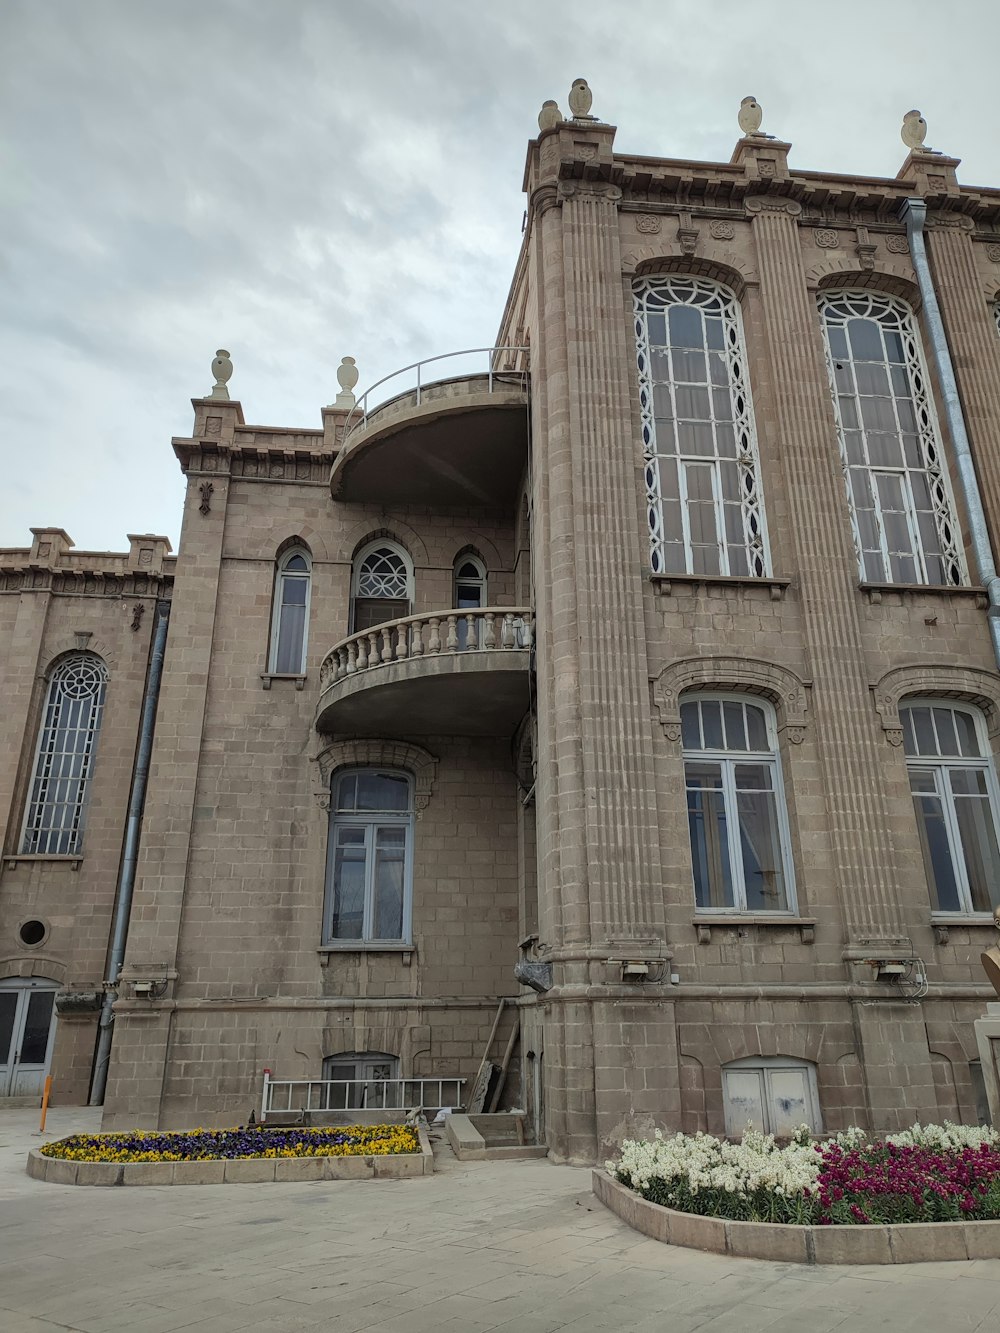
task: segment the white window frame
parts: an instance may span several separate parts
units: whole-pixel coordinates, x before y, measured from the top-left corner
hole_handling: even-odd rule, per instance
[[[81,852],[94,763],[104,711],[109,676],[106,664],[96,653],[81,651],[65,655],[53,664],[46,689],[19,844],[21,855],[76,855]],[[54,748],[61,732],[71,730],[60,723],[62,709],[70,709],[84,698],[97,699],[89,711],[86,727],[72,727],[73,734],[84,738],[79,774],[72,776],[59,776],[59,762],[76,757],[77,751]],[[82,667],[94,672],[99,681],[97,689],[88,695],[66,694],[63,683]],[[59,841],[68,833],[65,845]]]
[[[916,570],[916,583],[932,586],[967,586],[969,582],[957,510],[917,324],[912,309],[902,299],[871,289],[825,291],[818,300],[832,401],[861,582],[894,583],[889,544],[877,482],[878,475],[898,476],[903,499],[903,511]],[[900,336],[904,349],[903,367],[909,388],[922,467],[907,463],[904,448],[905,431],[899,419],[896,394],[891,400],[903,465],[872,464],[868,453],[870,432],[864,425],[861,409],[863,397],[857,390],[856,365],[846,328],[849,318],[868,319]],[[918,511],[913,491],[913,476],[924,476],[931,498],[932,510],[944,573],[944,585],[929,584],[927,558],[937,553],[925,551],[916,516]],[[872,579],[865,566],[865,552],[876,553],[874,548],[863,539],[851,479],[852,471],[863,471],[867,479],[873,517],[885,577]],[[843,359],[834,355],[830,339],[830,325],[844,329],[855,392],[844,394],[837,382],[837,367]],[[842,416],[841,397],[851,398],[858,418],[857,426],[847,427]],[[847,434],[859,437],[864,454],[862,462],[850,460]],[[840,306],[836,321],[831,320],[832,308]],[[845,304],[853,310],[849,316],[842,313]],[[886,360],[886,369],[896,363]]]
[[[322,938],[324,948],[354,950],[376,949],[380,947],[412,947],[412,912],[415,812],[413,774],[389,767],[352,766],[335,770],[331,777],[331,793]],[[365,829],[365,882],[362,932],[360,937],[334,936],[332,932],[335,888],[336,831],[340,825],[363,825]],[[403,877],[402,934],[397,938],[376,937],[373,933],[375,896],[374,887],[376,829],[387,826],[406,828]],[[340,782],[346,775],[372,773],[405,778],[407,782],[408,804],[406,812],[365,811],[340,813],[336,807],[336,793]]]
[[[760,1077],[762,1092],[761,1104],[763,1109],[765,1124],[755,1125],[753,1129],[766,1133],[773,1132],[769,1114],[774,1098],[771,1088],[771,1078],[774,1072],[792,1070],[805,1073],[806,1100],[809,1118],[807,1122],[813,1134],[821,1134],[823,1130],[818,1088],[816,1066],[811,1062],[789,1057],[761,1057],[757,1056],[732,1061],[722,1067],[722,1079],[725,1122],[727,1135],[731,1137],[742,1136],[744,1126],[737,1125],[735,1111],[730,1094],[728,1076],[730,1072],[757,1072]]]
[[[408,552],[401,544],[390,538],[378,538],[369,542],[356,553],[352,565],[350,616],[351,633],[356,632],[356,619],[355,610],[358,600],[369,601],[381,600],[390,601],[407,601],[407,610],[404,615],[411,614],[414,600],[414,575],[413,564]],[[398,597],[379,599],[360,592],[359,587],[365,563],[368,557],[377,551],[384,549],[394,552],[402,560],[405,572],[405,598]]]
[[[680,705],[707,700],[738,703],[759,708],[763,712],[769,747],[768,751],[712,749],[696,750],[683,749],[685,811],[688,803],[686,768],[688,761],[720,763],[727,838],[735,904],[719,907],[703,906],[697,902],[697,887],[694,876],[694,854],[689,842],[692,864],[692,887],[695,897],[695,908],[698,915],[728,915],[741,914],[795,917],[798,911],[788,815],[777,736],[777,727],[773,708],[764,697],[745,693],[693,690],[682,693]],[[735,765],[741,763],[767,764],[772,774],[782,871],[785,879],[787,906],[782,908],[749,908],[747,904],[735,779]]]
[[[268,662],[268,674],[304,675],[308,642],[311,604],[312,562],[310,553],[304,547],[296,546],[284,551],[276,564],[273,595],[270,648]],[[303,628],[299,656],[298,671],[277,673],[277,667],[283,606],[283,589],[285,581],[304,581],[306,588]],[[287,566],[295,556],[302,558],[307,566],[305,571],[290,571]]]
[[[923,756],[904,752],[908,777],[912,771],[930,771],[933,775],[936,795],[941,802],[942,816],[961,906],[954,910],[932,905],[933,916],[958,918],[975,917],[986,922],[992,920],[992,911],[973,908],[962,838],[950,780],[945,780],[951,770],[969,769],[984,772],[988,802],[998,843],[1000,846],[1000,789],[985,717],[975,705],[953,698],[907,695],[899,704],[900,717],[912,707],[941,708],[960,712],[972,719],[981,752],[980,756]],[[937,887],[928,880],[928,890],[937,896]],[[920,817],[914,805],[914,819],[919,822]]]
[[[453,586],[454,606],[458,608],[458,584],[477,586],[479,591],[479,607],[487,606],[487,573],[486,568],[482,560],[469,552],[456,558],[453,568]],[[469,564],[473,565],[477,572],[475,578],[465,577],[459,577],[459,570]]]
[[[653,574],[699,577],[745,577],[766,579],[772,572],[756,429],[740,303],[733,292],[718,282],[684,273],[644,277],[633,282],[633,290],[647,510],[650,532],[650,563]],[[735,442],[735,456],[682,453],[679,438],[657,442],[648,316],[661,313],[666,318],[671,307],[685,304],[697,309],[717,301],[721,307],[711,315],[722,318],[723,348],[706,350],[723,352],[732,422],[716,419],[714,407],[709,419],[698,424],[710,425],[717,445],[716,425],[731,425]],[[699,464],[711,467],[719,562],[719,574],[696,574],[687,495],[687,465]],[[660,459],[677,463],[685,570],[667,570],[664,558],[666,542]],[[737,470],[747,572],[733,574],[722,497],[722,463],[734,462]],[[648,306],[672,288],[677,298],[653,309]],[[667,387],[675,405],[677,384],[671,379]],[[723,388],[707,380],[705,385],[711,403],[713,388]]]

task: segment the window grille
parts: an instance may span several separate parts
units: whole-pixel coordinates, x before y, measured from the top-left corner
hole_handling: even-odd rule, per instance
[[[952,493],[915,323],[908,305],[896,298],[868,290],[831,293],[820,300],[829,372],[861,578],[872,583],[963,585],[967,579]]]
[[[699,696],[682,702],[681,717],[688,816],[696,906],[703,911],[791,912],[794,908],[793,880],[780,766],[773,737],[773,718],[763,704],[729,696]]]
[[[50,677],[21,845],[22,854],[70,855],[81,848],[88,788],[105,699],[107,671],[103,662],[91,653],[74,653],[62,659]]]
[[[997,781],[988,746],[984,720],[977,710],[951,702],[919,699],[900,708],[904,748],[924,864],[934,909],[940,912],[988,913],[1000,903],[1000,850],[998,846]]]
[[[733,294],[720,285],[701,278],[674,276],[641,279],[634,285],[635,321],[652,572],[765,577],[770,573],[754,420],[739,306]]]
[[[309,554],[302,549],[294,548],[285,553],[278,563],[275,580],[269,671],[275,674],[301,674],[305,669],[305,655],[308,631],[311,573]]]

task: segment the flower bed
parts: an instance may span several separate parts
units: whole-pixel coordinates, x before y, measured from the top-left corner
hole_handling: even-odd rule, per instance
[[[827,1141],[812,1142],[805,1127],[784,1147],[771,1136],[748,1130],[739,1144],[722,1141],[705,1134],[664,1136],[658,1132],[652,1141],[625,1141],[619,1161],[606,1163],[609,1174],[647,1200],[678,1211],[734,1221],[781,1223],[805,1226],[979,1221],[1000,1219],[1000,1134],[992,1130],[946,1125],[916,1126],[910,1131],[875,1139],[856,1128]]]
[[[365,1157],[418,1153],[422,1150],[417,1130],[411,1126],[382,1124],[339,1127],[272,1129],[261,1126],[219,1130],[198,1129],[188,1132],[134,1131],[88,1135],[79,1134],[41,1146],[40,1153],[46,1157],[76,1162],[97,1163],[162,1163],[322,1157]]]

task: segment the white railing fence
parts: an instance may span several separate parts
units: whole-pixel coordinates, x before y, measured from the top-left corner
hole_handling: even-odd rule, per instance
[[[264,1070],[260,1121],[265,1123],[269,1115],[368,1109],[431,1110],[462,1105],[462,1089],[466,1080],[457,1078],[380,1079],[368,1080],[276,1080]]]
[[[350,636],[333,647],[322,662],[319,685],[323,690],[335,681],[399,660],[450,653],[496,650],[529,649],[532,643],[533,626],[530,608],[489,607],[463,610],[453,609],[421,614],[387,622]]]
[[[425,368],[446,361],[469,357],[473,369],[467,373],[484,375],[487,381],[488,392],[492,394],[496,382],[508,383],[510,375],[516,375],[523,379],[527,372],[527,358],[530,349],[526,346],[511,345],[497,347],[466,349],[424,359],[393,372],[372,384],[352,408],[345,421],[343,437],[345,441],[352,431],[366,424],[371,413],[394,399],[408,393],[415,393],[415,404],[420,406],[425,388],[442,381],[436,378],[428,380]],[[377,400],[373,401],[374,394],[392,381],[408,375],[412,381],[406,387],[401,386],[388,395],[378,394]],[[463,373],[455,366],[456,375]],[[487,359],[484,367],[482,363],[484,355]]]

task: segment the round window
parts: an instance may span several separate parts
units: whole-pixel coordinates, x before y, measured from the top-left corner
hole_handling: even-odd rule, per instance
[[[19,928],[19,938],[24,945],[31,947],[40,946],[47,934],[47,928],[41,920],[31,919],[22,923]]]

